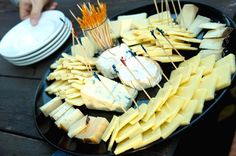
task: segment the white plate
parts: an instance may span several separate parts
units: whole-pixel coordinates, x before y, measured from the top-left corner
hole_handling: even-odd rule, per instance
[[[65,19],[65,17],[63,13],[59,11],[53,10],[49,11],[47,11],[43,13],[37,26],[32,26],[29,19],[27,19],[23,21],[15,26],[9,31],[5,35],[2,39],[0,43],[0,52],[3,56],[8,57],[20,57],[26,55],[35,51],[43,47],[44,46],[56,37],[63,27],[64,24],[61,22],[60,18]]]
[[[68,27],[65,25],[64,25],[61,31],[54,39],[54,40],[49,43],[44,47],[33,53],[29,54],[25,56],[13,58],[6,57],[2,56],[6,59],[11,62],[26,61],[24,60],[30,59],[37,56],[38,55],[44,52],[58,42],[67,31]],[[67,25],[69,24],[67,19],[66,21],[65,19],[65,21]]]
[[[70,28],[67,29],[67,31],[62,37],[55,45],[51,47],[43,53],[42,53],[36,57],[34,57],[34,58],[23,61],[15,62],[10,62],[13,64],[19,66],[24,66],[32,64],[40,61],[52,54],[62,46],[67,40],[70,35],[70,30],[71,26],[72,26],[70,20],[69,22],[69,26]]]

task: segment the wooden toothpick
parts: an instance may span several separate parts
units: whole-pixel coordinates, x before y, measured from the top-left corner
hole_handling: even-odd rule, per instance
[[[158,15],[160,13],[158,8],[156,0],[152,0],[154,1],[154,4]]]

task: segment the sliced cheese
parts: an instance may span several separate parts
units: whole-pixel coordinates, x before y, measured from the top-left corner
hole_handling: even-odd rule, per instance
[[[115,125],[114,131],[112,133],[108,146],[108,151],[111,151],[114,144],[115,143],[115,139],[119,131],[120,123],[121,122],[117,122]]]
[[[69,104],[65,102],[66,103],[64,103],[56,109],[49,114],[49,116],[53,118],[54,120],[58,120],[64,113],[72,107],[73,106]]]
[[[228,27],[222,27],[222,28],[211,30],[210,30],[202,37],[205,38],[209,38],[207,39],[211,38],[215,38],[228,37],[228,36],[232,31],[232,29]]]
[[[167,106],[163,106],[161,110],[161,111],[156,113],[156,117],[154,127],[153,125],[152,129],[155,130],[160,127],[163,123],[167,121],[167,119],[171,116],[171,112],[170,114],[168,107],[167,109]]]
[[[143,132],[147,131],[147,130],[152,128],[155,124],[156,120],[155,121],[156,118],[154,113],[151,118],[150,116],[150,118],[147,122],[141,121],[140,122],[141,128]]]
[[[192,67],[190,66],[186,66],[184,67],[180,67],[176,69],[171,72],[170,79],[172,79],[176,77],[180,74],[184,75],[182,77],[181,84],[182,84],[188,81],[190,78],[192,71]]]
[[[157,57],[152,57],[152,59],[163,63],[178,62],[184,61],[184,57],[174,54],[170,56],[157,56],[159,57],[155,56]]]
[[[199,25],[200,28],[207,29],[218,29],[226,26],[226,24],[211,22],[207,22],[209,23],[203,23]]]
[[[78,106],[82,106],[84,103],[81,97],[75,97],[77,98],[69,99],[65,99],[66,102],[71,105]]]
[[[208,75],[202,78],[199,88],[203,88],[207,90],[206,96],[205,99],[206,101],[210,101],[210,100],[214,99],[215,95],[215,91],[217,79],[217,76],[215,74],[211,74],[209,75]]]
[[[180,66],[178,67],[182,67],[191,66],[192,70],[191,74],[195,74],[196,73],[200,63],[201,57],[198,55],[197,55],[193,57],[187,60],[186,60],[178,65]]]
[[[196,100],[191,100],[187,105],[185,109],[181,110],[180,114],[183,116],[183,122],[182,120],[181,125],[186,125],[190,124],[190,122],[193,116],[195,111],[198,104],[198,101]]]
[[[214,66],[216,62],[216,58],[215,55],[211,55],[207,57],[206,57],[202,59],[201,58],[200,67],[204,67],[204,70],[203,75],[206,75],[212,72]]]
[[[173,35],[169,36],[173,39],[179,40],[187,42],[196,43],[201,43],[202,41],[202,40],[194,38],[185,37],[179,36],[171,36]]]
[[[189,25],[188,31],[194,33],[196,35],[198,35],[201,31],[203,29],[198,26],[204,23],[208,23],[210,20],[211,19],[200,15],[197,15],[197,16],[190,26]]]
[[[229,64],[230,66],[231,74],[233,74],[236,70],[235,55],[231,53],[232,54],[229,54],[216,62],[215,67],[224,66],[225,64]]]
[[[122,128],[139,115],[139,110],[137,109],[135,109],[131,107],[126,113],[122,114],[119,118],[119,124],[120,122],[119,127],[120,125],[119,129],[120,129]]]
[[[173,87],[172,91],[170,95],[171,96],[175,95],[179,87],[182,80],[182,76],[184,75],[180,74],[178,75],[174,78],[171,79],[167,82],[166,82],[164,86],[172,85],[171,86]]]
[[[156,96],[156,98],[161,98],[162,100],[162,105],[161,105],[155,110],[157,111],[161,111],[161,108],[162,106],[167,100],[170,96],[172,92],[173,88],[173,86],[171,85],[167,85],[169,86],[164,86],[163,88],[159,90]]]
[[[138,123],[133,124],[135,125],[128,124],[121,129],[119,131],[116,137],[115,141],[118,143],[119,143],[124,140],[137,131],[141,128],[140,124]]]
[[[72,124],[69,128],[68,132],[68,136],[71,138],[77,135],[78,134],[87,127],[88,123],[86,122],[90,120],[87,118],[89,118],[87,115],[82,118],[83,119],[78,120]]]
[[[222,49],[222,45],[223,45],[224,38],[217,38],[215,39],[203,39],[199,47],[199,48],[204,49],[208,49],[217,50]]]
[[[119,117],[118,117],[114,115],[111,121],[105,131],[102,137],[102,140],[106,142],[110,137],[115,128],[115,127],[117,124],[118,121],[119,123]]]
[[[131,121],[130,120],[130,124],[134,124],[141,120],[146,114],[148,109],[148,105],[147,104],[143,104],[140,106],[139,106],[138,110],[139,108],[139,112],[138,116]]]
[[[183,7],[181,12],[177,20],[178,22],[182,27],[189,28],[189,27],[193,22],[196,16],[198,11],[198,7],[193,4],[185,4]]]
[[[110,26],[111,34],[112,38],[119,38],[120,36],[120,28],[121,26],[120,21],[116,20],[117,21],[110,21]]]
[[[194,113],[197,114],[203,113],[202,112],[204,106],[205,98],[207,93],[207,89],[203,88],[200,88],[198,89],[194,92],[193,97],[192,99],[195,100],[197,100],[197,105]]]
[[[153,115],[157,109],[161,107],[161,104],[162,106],[164,102],[163,102],[162,98],[158,97],[159,98],[152,98],[149,102],[147,108],[147,112],[143,118],[141,119],[145,122],[146,122],[150,119],[151,115],[152,117]]]
[[[61,99],[58,97],[56,97],[54,98],[42,106],[41,105],[40,109],[43,113],[45,117],[46,115],[46,117],[54,110],[59,107],[62,103]]]
[[[120,35],[123,36],[123,34],[124,34],[130,30],[131,29],[132,19],[123,19],[118,21],[120,21]]]
[[[199,53],[200,57],[203,58],[204,58],[211,55],[215,55],[217,61],[218,60],[222,58],[223,51],[223,47],[222,49],[216,50],[201,50]]]

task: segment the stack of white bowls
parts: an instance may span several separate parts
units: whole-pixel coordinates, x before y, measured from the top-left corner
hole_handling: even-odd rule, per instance
[[[15,26],[9,31],[7,32],[0,42],[0,52],[1,56],[11,63],[18,66],[24,66],[32,64],[40,61],[52,54],[64,44],[70,35],[72,25],[70,21],[65,16],[62,12],[56,10],[46,11],[46,12],[42,13],[40,20],[37,26],[31,26],[29,18],[23,21]]]

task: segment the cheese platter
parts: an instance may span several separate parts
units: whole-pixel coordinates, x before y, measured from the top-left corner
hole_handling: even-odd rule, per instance
[[[47,71],[37,91],[35,98],[35,115],[36,127],[45,140],[58,149],[76,155],[113,155],[133,153],[161,143],[182,133],[206,115],[218,102],[222,98],[232,81],[235,81],[235,50],[235,45],[231,45],[230,30],[235,28],[235,22],[212,7],[197,3],[180,2],[183,8],[179,7],[182,12],[178,15],[176,11],[178,3],[165,2],[165,11],[161,4],[154,1],[154,4],[131,10],[116,16],[108,20],[105,14],[106,4],[98,1],[97,7],[90,3],[77,6],[84,16],[79,18],[70,10],[72,15],[81,27],[84,37],[79,37],[72,28],[72,45],[65,50],[54,62]],[[224,43],[225,33],[229,44]],[[222,71],[226,72],[224,76],[219,76]],[[91,16],[95,12],[98,17]],[[102,34],[104,38],[97,37]]]

